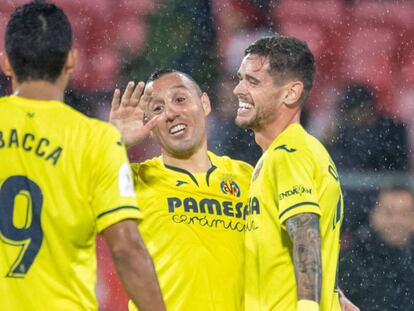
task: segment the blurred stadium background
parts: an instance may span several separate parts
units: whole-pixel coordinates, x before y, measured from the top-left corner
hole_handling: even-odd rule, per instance
[[[368,221],[369,212],[378,200],[378,190],[382,187],[397,186],[413,186],[414,157],[411,151],[414,145],[414,1],[332,0],[100,0],[55,0],[57,4],[64,8],[73,26],[75,45],[79,51],[78,65],[66,94],[66,102],[88,115],[107,120],[112,93],[115,87],[123,88],[128,80],[145,80],[152,70],[163,67],[173,67],[189,73],[197,80],[212,99],[214,110],[210,118],[210,150],[255,163],[260,153],[250,132],[238,128],[232,123],[237,103],[232,94],[237,70],[246,46],[259,37],[277,32],[294,36],[307,41],[316,58],[318,69],[315,85],[303,118],[306,128],[326,144],[338,166],[345,192],[346,210],[343,239],[343,252],[352,256],[352,245],[364,241],[361,236],[372,229]],[[400,263],[393,264],[390,271],[369,271],[370,267],[358,267],[367,271],[370,278],[382,280],[392,298],[373,300],[373,310],[414,310],[414,272],[412,241],[401,248],[403,256]],[[97,289],[101,310],[126,310],[126,297],[121,288],[105,244],[98,239],[99,277]],[[0,47],[3,51],[4,30],[10,13],[26,0],[0,0]],[[137,161],[159,154],[154,142],[148,141],[144,145],[130,151],[131,158]],[[363,284],[349,275],[350,271],[339,273],[346,286],[358,288]],[[11,94],[10,82],[0,73],[0,95]],[[344,289],[357,304],[368,304],[346,287]],[[414,200],[409,215],[404,219],[414,219]],[[396,307],[404,298],[408,307]],[[409,236],[414,235],[413,220]],[[404,280],[399,277],[401,270],[405,276]],[[381,249],[383,242],[373,248]],[[372,310],[367,305],[361,310]],[[408,261],[408,269],[403,263]]]

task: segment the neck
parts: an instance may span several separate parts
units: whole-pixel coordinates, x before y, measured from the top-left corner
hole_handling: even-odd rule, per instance
[[[26,98],[37,100],[52,100],[59,101],[63,102],[64,96],[64,88],[58,82],[54,83],[42,80],[37,81],[31,81],[20,83],[16,83],[13,90],[15,95],[20,96]]]
[[[269,124],[267,124],[258,130],[254,130],[255,138],[256,143],[260,146],[263,152],[266,151],[273,141],[290,125],[296,123],[300,124],[300,110],[296,110],[295,112],[290,114],[286,113],[286,114],[283,113]]]
[[[202,146],[195,152],[188,156],[184,157],[176,157],[171,155],[164,151],[162,153],[162,157],[164,164],[180,168],[185,170],[193,174],[196,173],[205,173],[210,169],[212,165],[208,156],[207,149],[207,144],[205,141]]]

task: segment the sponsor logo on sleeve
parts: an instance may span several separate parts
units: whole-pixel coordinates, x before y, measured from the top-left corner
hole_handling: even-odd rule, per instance
[[[132,173],[129,164],[125,162],[121,165],[118,176],[119,191],[121,196],[124,197],[135,197],[134,185],[132,177]]]
[[[282,200],[291,196],[296,195],[302,196],[304,194],[312,194],[312,190],[311,188],[307,188],[302,185],[296,185],[291,189],[286,191],[279,194],[279,200]]]
[[[264,159],[262,158],[264,157],[261,157],[255,167],[252,175],[252,182],[254,182],[257,178],[258,177],[263,166]]]

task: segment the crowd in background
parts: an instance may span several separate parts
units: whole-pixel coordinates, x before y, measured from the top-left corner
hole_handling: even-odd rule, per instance
[[[384,174],[388,172],[411,173],[414,168],[414,157],[411,152],[414,141],[414,3],[409,1],[282,0],[278,1],[264,0],[156,0],[55,0],[65,9],[73,26],[75,45],[79,49],[78,65],[66,95],[66,102],[86,114],[106,119],[114,87],[124,87],[128,80],[145,80],[152,71],[158,68],[171,67],[191,74],[212,99],[213,112],[210,118],[209,146],[212,151],[246,161],[254,165],[261,153],[251,132],[237,128],[233,121],[238,104],[232,92],[236,83],[237,71],[247,45],[260,37],[276,32],[297,37],[306,41],[315,56],[318,70],[314,90],[310,97],[302,120],[307,129],[324,142],[338,168],[340,173]],[[345,218],[339,286],[364,310],[414,310],[414,270],[412,237],[414,233],[414,197],[405,179],[386,189],[381,189],[380,185],[370,185],[357,189],[345,186]],[[122,310],[125,306],[125,296],[120,288],[104,244],[99,243],[100,257],[100,279],[98,289],[102,310]],[[153,142],[149,141],[144,146],[130,151],[131,158],[136,161],[158,154],[159,150]],[[0,5],[0,28],[4,27],[11,11],[26,0],[3,0]],[[10,82],[0,74],[0,95],[10,93]],[[4,29],[0,29],[0,47],[3,51],[3,37]]]

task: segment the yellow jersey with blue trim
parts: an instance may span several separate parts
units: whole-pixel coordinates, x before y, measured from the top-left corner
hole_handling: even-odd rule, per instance
[[[253,223],[256,230],[246,232],[246,249],[245,296],[246,310],[266,311],[271,310],[296,311],[298,298],[294,266],[292,256],[292,243],[285,227],[286,219],[301,213],[311,213],[319,215],[322,244],[321,254],[322,260],[322,286],[320,310],[327,311],[335,311],[340,310],[336,281],[340,243],[340,230],[343,212],[343,201],[340,183],[335,166],[326,150],[318,140],[309,134],[298,124],[291,124],[276,138],[264,153],[254,169],[249,196],[247,221]]]
[[[88,118],[61,102],[32,100],[16,96],[0,97],[0,310],[98,310],[95,292],[96,282],[96,254],[95,241],[97,233],[120,221],[127,219],[141,219],[142,215],[137,206],[131,171],[119,131],[108,124]]]
[[[167,309],[171,311],[200,311],[209,310],[238,311],[243,309],[243,293],[244,232],[249,228],[245,221],[246,203],[252,168],[246,163],[219,156],[208,152],[212,167],[205,173],[192,174],[182,169],[164,164],[161,156],[139,164],[132,164],[136,188],[139,193],[138,204],[142,209],[145,219],[138,225],[149,252],[152,256]],[[129,305],[130,310],[137,310],[131,301]]]

